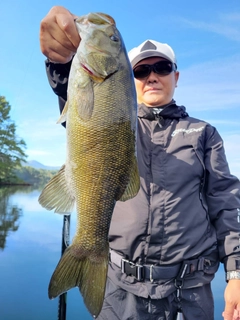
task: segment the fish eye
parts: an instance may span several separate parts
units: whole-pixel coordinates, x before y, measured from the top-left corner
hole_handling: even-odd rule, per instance
[[[115,42],[118,42],[119,40],[119,38],[114,34],[110,36],[110,39]]]

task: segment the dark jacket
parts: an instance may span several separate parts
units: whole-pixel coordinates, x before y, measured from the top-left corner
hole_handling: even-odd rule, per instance
[[[240,181],[230,173],[221,137],[215,128],[206,122],[188,116],[184,107],[177,106],[173,101],[162,110],[159,115],[154,115],[154,109],[141,104],[138,110],[138,130],[137,143],[138,163],[141,182],[140,191],[136,197],[125,202],[116,202],[109,234],[110,247],[134,263],[165,266],[178,264],[185,260],[197,258],[207,252],[211,255],[217,248],[219,259],[225,266],[225,271],[240,269]],[[164,283],[160,282],[143,285],[123,274],[119,268],[111,264],[109,274],[115,283],[136,294],[158,298],[174,290],[174,282]],[[63,106],[66,99],[67,82],[70,65],[55,65],[47,62],[47,71],[50,84],[55,92],[60,98],[60,110]]]

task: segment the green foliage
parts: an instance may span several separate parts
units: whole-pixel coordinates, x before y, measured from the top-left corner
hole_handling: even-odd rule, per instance
[[[26,161],[26,155],[24,151],[26,145],[23,139],[19,138],[16,134],[16,126],[14,122],[10,118],[9,112],[10,114],[11,107],[4,97],[0,95],[0,184],[8,183],[12,183],[15,179],[14,171],[16,167],[21,166],[21,163]]]
[[[58,171],[59,170],[55,170],[35,169],[35,168],[28,166],[22,166],[24,167],[19,167],[15,172],[16,176],[21,180],[22,180],[26,183],[37,186],[40,188],[44,186]]]

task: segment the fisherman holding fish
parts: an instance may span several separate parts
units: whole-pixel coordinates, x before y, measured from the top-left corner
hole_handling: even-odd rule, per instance
[[[100,320],[154,319],[175,320],[178,314],[182,314],[185,320],[201,319],[206,320],[214,320],[214,306],[211,288],[211,284],[220,262],[224,264],[226,273],[225,308],[222,317],[226,320],[240,320],[240,182],[236,177],[230,174],[222,140],[216,129],[206,122],[190,117],[184,106],[178,106],[173,99],[179,76],[175,54],[169,45],[152,40],[147,40],[129,52],[129,58],[133,72],[138,104],[137,149],[138,168],[140,177],[140,189],[136,196],[123,198],[129,190],[120,193],[113,212],[109,233],[109,255],[108,274],[104,300],[101,312],[94,312],[94,300],[89,307],[88,302],[91,297],[85,297],[93,284],[90,279],[84,285],[82,275],[75,285],[79,285],[89,311]],[[65,117],[66,109],[67,89],[71,65],[80,43],[80,36],[75,21],[77,17],[64,8],[59,6],[52,8],[41,23],[40,38],[41,50],[47,57],[46,65],[49,82],[54,92],[58,95],[60,109],[62,113],[60,122],[67,121],[67,128],[70,117]],[[53,277],[51,293],[53,297],[59,294],[57,279]],[[94,116],[94,110],[84,110],[85,121]],[[68,278],[74,276],[71,272],[66,275],[64,288],[68,290],[73,284],[68,285]],[[85,73],[91,76],[93,71],[84,65]],[[114,26],[114,22],[105,15],[107,23]],[[112,41],[118,41],[115,36],[108,34]],[[134,92],[129,87],[129,96],[134,97]],[[100,82],[109,81],[109,76]],[[98,126],[98,117],[96,117],[96,129]],[[96,194],[92,194],[92,198],[96,199]]]

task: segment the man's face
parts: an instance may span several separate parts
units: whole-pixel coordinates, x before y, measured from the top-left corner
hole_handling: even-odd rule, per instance
[[[163,76],[156,73],[152,71],[146,78],[140,79],[135,79],[135,83],[137,94],[138,103],[143,103],[149,107],[154,107],[161,106],[167,104],[172,100],[179,76],[179,71],[173,71],[168,75]],[[140,65],[147,64],[151,65],[159,61],[166,60],[160,57],[151,57],[142,60],[135,65],[133,69]]]

